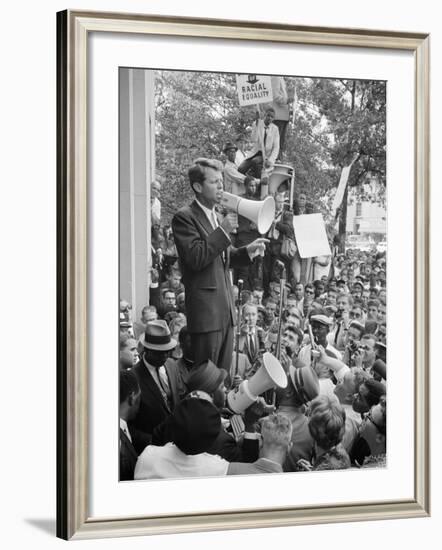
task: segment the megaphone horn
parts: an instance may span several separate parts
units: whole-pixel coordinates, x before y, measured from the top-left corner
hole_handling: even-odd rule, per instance
[[[262,365],[255,374],[254,376],[249,379],[248,383],[249,390],[252,395],[259,396],[267,390],[276,386],[280,388],[285,388],[287,385],[287,376],[281,364],[275,356],[268,352],[263,354]]]
[[[228,393],[227,400],[228,407],[235,413],[240,414],[246,410],[260,395],[269,389],[275,387],[285,388],[288,382],[286,374],[280,362],[271,353],[267,352],[263,356],[263,364],[253,376],[248,380],[243,381],[237,388],[232,390]]]
[[[221,203],[224,207],[237,213],[245,217],[256,224],[259,233],[263,234],[268,231],[273,222],[276,208],[274,198],[271,196],[266,197],[264,200],[260,201],[249,200],[227,192],[223,192]]]

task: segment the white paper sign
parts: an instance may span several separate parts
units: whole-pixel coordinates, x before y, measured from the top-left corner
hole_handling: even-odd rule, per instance
[[[249,74],[247,75],[236,75],[238,97],[240,106],[247,106],[270,102],[273,100],[273,96],[270,76],[266,76]]]
[[[299,252],[301,258],[307,258],[326,255],[330,255],[331,253],[323,219],[321,213],[295,216],[294,215],[293,222],[295,237]]]

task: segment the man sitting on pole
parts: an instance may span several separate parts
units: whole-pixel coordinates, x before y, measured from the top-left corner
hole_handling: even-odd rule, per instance
[[[258,110],[252,130],[252,139],[253,145],[245,160],[241,164],[238,168],[238,171],[244,174],[249,173],[256,178],[260,178],[268,174],[273,168],[279,153],[280,140],[278,127],[273,122],[275,115],[275,111],[272,107],[268,107],[265,112],[264,118],[260,119]]]

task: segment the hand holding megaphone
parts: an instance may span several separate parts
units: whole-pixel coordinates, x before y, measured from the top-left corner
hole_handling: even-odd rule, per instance
[[[222,222],[221,221],[221,226],[228,234],[230,233],[234,233],[238,227],[238,215],[234,212],[227,212],[227,213]]]

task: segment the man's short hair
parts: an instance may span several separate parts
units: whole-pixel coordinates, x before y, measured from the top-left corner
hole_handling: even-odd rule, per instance
[[[355,328],[359,331],[361,338],[364,333],[365,329],[365,328],[363,324],[361,322],[354,320],[355,321],[351,321],[349,325],[349,328]]]
[[[365,399],[370,408],[373,406],[378,404],[382,396],[386,395],[386,388],[384,384],[371,378],[370,378],[363,383],[368,392],[365,397]]]
[[[271,447],[279,447],[288,448],[291,441],[292,433],[292,424],[289,418],[283,414],[278,413],[262,418],[260,422],[263,445]]]
[[[203,184],[205,180],[206,176],[206,169],[210,168],[220,172],[222,171],[222,165],[219,161],[205,158],[199,158],[195,160],[193,165],[189,168],[188,173],[189,180],[192,190],[194,190],[193,185],[194,183],[198,183]]]
[[[311,402],[310,407],[309,430],[311,435],[317,444],[326,451],[332,447],[340,443],[344,434],[345,430],[346,413],[340,403],[326,395],[320,395]]]
[[[375,344],[377,340],[377,338],[374,334],[370,333],[365,333],[361,338],[361,340],[372,340],[374,343]]]
[[[134,339],[133,338],[129,333],[125,332],[120,332],[119,341],[119,347],[120,351],[124,349],[127,345],[127,341],[130,339]]]
[[[242,307],[242,311],[241,311],[244,315],[246,308],[257,310],[256,311],[257,313],[258,309],[258,305],[252,302],[246,302]]]
[[[157,308],[153,305],[147,305],[143,307],[141,311],[141,315],[143,316],[148,312],[152,312],[157,313]]]
[[[378,300],[369,300],[367,304],[367,308],[372,307],[377,307],[375,308],[379,309],[380,303]]]
[[[298,338],[298,344],[302,344],[302,343],[304,336],[304,335],[300,328],[297,327],[289,324],[284,328],[284,332],[287,331],[291,332],[297,336]]]
[[[172,293],[176,298],[175,290],[170,288],[164,288],[161,293],[163,298],[164,299],[167,293]]]
[[[274,116],[275,114],[275,109],[273,107],[269,106],[265,109],[265,113],[270,112],[270,111],[273,112]]]
[[[139,389],[138,381],[136,376],[132,370],[120,370],[119,379],[119,404],[123,403],[132,393],[138,393]]]

